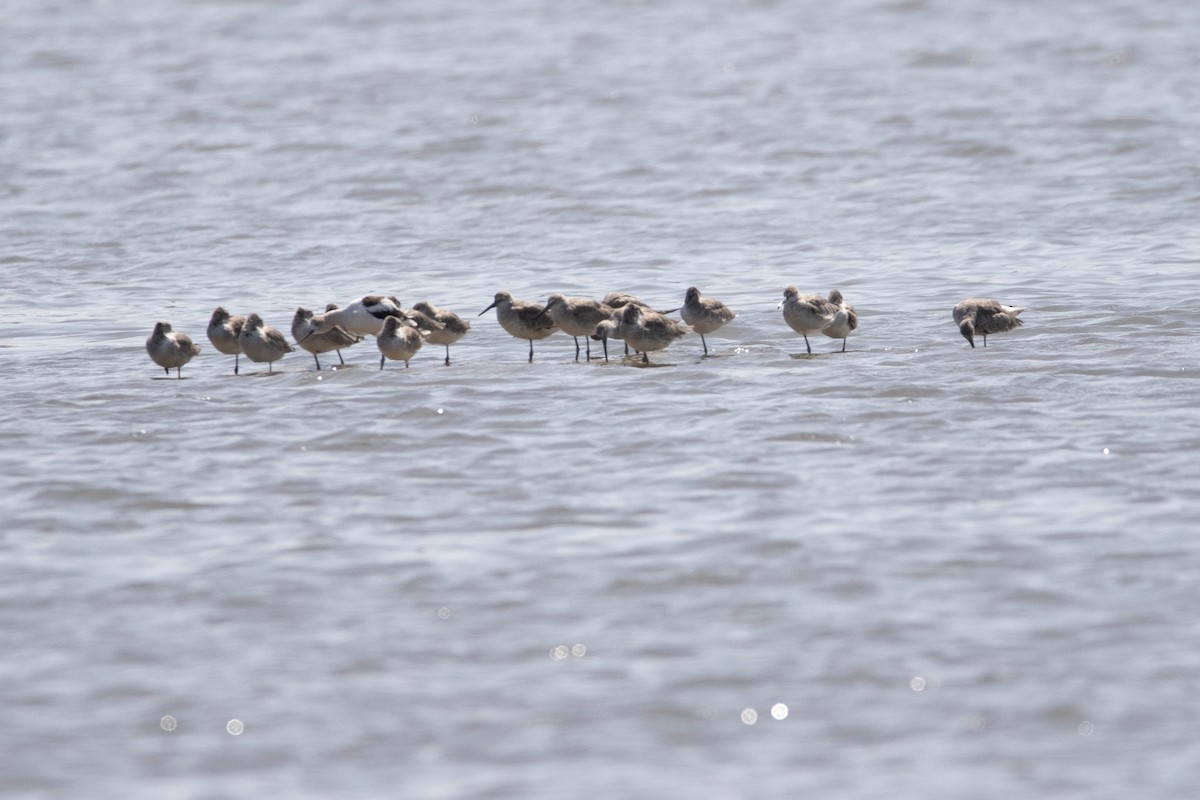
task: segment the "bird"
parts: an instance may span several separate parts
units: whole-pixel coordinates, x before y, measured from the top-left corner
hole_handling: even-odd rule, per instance
[[[242,351],[239,340],[240,331],[245,321],[245,317],[238,315],[230,315],[223,307],[219,306],[213,311],[207,329],[207,337],[220,354],[235,355],[235,362],[234,375],[239,373],[239,358]]]
[[[403,310],[400,305],[394,298],[377,295],[368,295],[339,308],[314,316],[311,321],[312,329],[307,335],[315,335],[326,332],[334,327],[341,327],[349,333],[359,335],[377,335],[382,329],[385,320],[391,316],[403,316]]]
[[[177,378],[181,379],[181,368],[200,352],[200,348],[194,344],[189,336],[183,333],[174,331],[168,322],[161,321],[156,323],[152,333],[146,340],[146,349],[153,362],[163,368],[168,377],[172,368],[177,369]]]
[[[450,366],[450,345],[454,344],[470,331],[470,323],[451,311],[438,308],[427,301],[415,302],[412,309],[441,324],[442,330],[431,330],[428,339],[429,343],[446,347],[445,366]]]
[[[496,307],[498,321],[503,329],[513,337],[529,340],[529,364],[533,359],[533,342],[548,337],[558,329],[552,319],[543,314],[544,307],[538,303],[514,299],[508,291],[500,291],[495,294],[492,304],[480,312],[479,316]]]
[[[843,342],[842,352],[845,352],[848,335],[858,327],[858,320],[856,312],[850,304],[846,303],[840,290],[835,289],[830,292],[828,300],[838,308],[831,322],[820,331],[825,335],[836,339],[840,338]]]
[[[955,306],[952,312],[954,321],[959,327],[961,335],[975,348],[974,335],[977,331],[982,334],[985,348],[988,334],[995,334],[1009,331],[1023,324],[1019,316],[1026,308],[1005,305],[991,299],[970,298],[962,301]]]
[[[662,311],[657,311],[644,301],[625,292],[615,291],[608,293],[601,301],[601,305],[618,311],[631,304],[649,310],[653,310],[665,316],[673,313],[680,309],[673,309]],[[605,356],[607,361],[607,338],[624,339],[619,330],[620,320],[618,314],[614,321],[616,327],[609,329],[608,335],[602,337],[597,333],[593,334],[592,338],[599,339],[603,338],[605,345]],[[629,356],[629,346],[627,341],[624,345],[624,354]]]
[[[630,303],[644,307],[649,308],[648,304],[636,297],[625,292],[615,291],[607,294],[601,299],[601,304],[610,308],[615,309],[621,308]]]
[[[692,330],[701,335],[704,354],[708,355],[707,345],[704,337],[705,333],[713,333],[738,315],[721,301],[711,298],[703,298],[696,287],[689,287],[686,292],[684,304],[681,310],[681,315],[684,322],[691,326]]]
[[[380,370],[384,368],[386,359],[403,360],[407,369],[410,360],[421,347],[424,340],[421,332],[409,322],[399,317],[392,316],[385,320],[383,327],[377,338],[377,345],[381,353]]]
[[[607,348],[607,343],[608,339],[613,338],[622,339],[620,332],[620,311],[615,311],[612,317],[599,323],[592,337],[601,341],[603,345],[604,358],[607,363],[609,359]]]
[[[240,333],[239,341],[243,352],[254,362],[267,362],[269,366],[269,373],[273,373],[273,362],[295,349],[277,328],[265,324],[262,318],[257,313],[251,313],[247,317]]]
[[[387,299],[393,302],[399,309],[399,316],[407,320],[422,331],[422,335],[426,336],[431,333],[438,332],[444,330],[444,324],[438,321],[433,315],[429,315],[415,308],[404,308],[396,297],[392,296]]]
[[[815,294],[800,294],[796,286],[790,285],[784,291],[784,299],[781,304],[784,319],[793,330],[802,334],[805,340],[807,352],[812,353],[811,346],[807,338],[807,333],[821,331],[832,322],[838,310],[837,306],[825,298]]]
[[[363,336],[348,333],[345,329],[336,326],[322,333],[315,333],[313,323],[314,311],[303,307],[298,307],[292,321],[291,328],[292,336],[301,348],[313,354],[317,370],[321,369],[318,354],[337,351],[341,365],[345,364],[340,352],[342,348],[350,346],[361,341]],[[336,304],[329,304],[326,308],[326,312],[338,310]]]
[[[575,342],[575,357],[578,362],[580,352],[579,337],[583,336],[585,340],[587,361],[590,361],[590,336],[595,333],[596,327],[611,316],[612,308],[604,305],[594,299],[583,297],[567,297],[558,293],[549,295],[542,314],[548,315],[559,329],[572,336]]]
[[[660,313],[630,304],[624,307],[621,312],[622,319],[619,332],[632,348],[642,353],[643,363],[649,363],[648,351],[665,349],[673,342],[687,333],[689,329],[686,325],[675,321]]]

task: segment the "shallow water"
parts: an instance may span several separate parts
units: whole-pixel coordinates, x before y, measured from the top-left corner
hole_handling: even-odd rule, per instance
[[[989,4],[978,2],[491,4],[475,9],[366,3],[113,2],[10,4],[0,62],[0,513],[0,792],[7,797],[251,796],[462,797],[662,796],[1191,797],[1200,769],[1197,729],[1200,418],[1196,410],[1200,315],[1197,5],[1186,3]],[[431,300],[473,321],[447,369],[437,346],[382,371],[370,340],[345,351],[348,368],[317,372],[308,353],[290,353],[269,377],[243,360],[242,376],[203,339],[212,307],[259,313],[286,332],[293,311],[372,292]],[[535,361],[482,310],[500,288],[524,298],[627,290],[670,309],[692,284],[740,312],[702,355],[692,335],[651,360],[577,363],[564,335],[535,344]],[[789,283],[809,292],[841,288],[861,317],[848,345],[816,335],[811,357],[776,308]],[[1026,306],[1026,326],[971,351],[950,320],[951,306],[970,295]],[[142,343],[159,318],[192,335],[204,351],[175,381],[150,364]]]

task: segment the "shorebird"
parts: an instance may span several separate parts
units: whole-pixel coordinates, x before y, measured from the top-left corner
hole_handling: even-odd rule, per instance
[[[617,326],[605,339],[605,353],[607,358],[606,338],[624,339],[619,331],[620,319],[619,312],[628,305],[635,305],[647,310],[654,311],[665,316],[673,313],[679,309],[673,309],[662,311],[652,309],[650,305],[637,297],[624,292],[609,292],[601,301],[602,305],[618,312],[613,318]],[[624,343],[624,354],[629,356],[629,345]],[[598,333],[593,335],[593,338],[601,338]]]
[[[273,373],[273,362],[283,357],[286,353],[294,351],[294,347],[288,343],[282,333],[273,326],[266,325],[257,313],[248,315],[240,333],[239,341],[243,352],[254,362],[267,362],[269,366],[269,373]]]
[[[438,308],[427,301],[419,301],[411,308],[442,325],[442,330],[431,330],[428,339],[429,343],[446,347],[445,366],[450,366],[450,345],[454,344],[470,331],[470,323],[451,311]]]
[[[334,327],[322,333],[315,332],[313,322],[314,312],[304,307],[298,307],[292,321],[291,328],[292,336],[301,348],[313,354],[317,370],[321,369],[318,354],[337,351],[341,365],[345,363],[340,351],[362,340],[361,336],[351,334],[341,327]],[[336,304],[328,304],[326,312],[338,310]]]
[[[830,323],[820,331],[825,335],[837,339],[842,339],[843,345],[841,352],[845,352],[848,335],[857,328],[858,322],[856,311],[850,304],[846,303],[840,291],[836,289],[829,292],[829,302],[836,305],[838,309]]]
[[[415,308],[403,308],[397,298],[391,295],[388,299],[394,303],[399,308],[401,317],[407,320],[420,330],[423,336],[427,336],[433,333],[442,331],[445,326],[432,315],[427,314]]]
[[[200,352],[200,348],[193,343],[189,336],[180,332],[174,332],[170,323],[161,321],[156,324],[152,334],[146,339],[146,349],[153,362],[163,368],[168,377],[171,368],[177,369],[177,378],[181,378],[181,368]]]
[[[222,307],[218,306],[213,312],[207,327],[207,337],[220,354],[235,355],[235,376],[239,371],[239,358],[242,351],[239,340],[240,331],[245,321],[245,317],[238,315],[231,315]]]
[[[377,338],[377,345],[381,353],[380,370],[384,368],[385,360],[389,358],[395,360],[403,360],[407,369],[410,360],[421,347],[424,340],[420,331],[410,323],[398,317],[389,317],[384,323],[383,327]]]
[[[607,363],[609,359],[607,348],[607,341],[611,338],[621,339],[619,318],[621,311],[614,311],[613,317],[599,323],[592,337],[601,341],[603,345],[604,358]],[[628,347],[626,344],[626,352]]]
[[[958,303],[953,310],[953,319],[958,326],[961,334],[974,349],[974,335],[977,331],[982,334],[985,348],[988,334],[995,334],[1010,331],[1024,323],[1018,316],[1026,309],[1001,304],[993,299],[969,298]]]
[[[644,307],[649,308],[648,304],[629,293],[619,292],[611,292],[605,295],[600,302],[603,305],[613,309],[623,308],[627,304],[632,304]]]
[[[392,316],[403,316],[403,310],[398,302],[394,298],[377,295],[367,295],[344,306],[312,317],[312,331],[307,335],[314,335],[322,333],[339,326],[349,333],[359,335],[377,335],[383,328],[384,320]]]
[[[590,362],[590,336],[595,333],[597,326],[611,316],[612,309],[591,298],[579,297],[565,297],[561,294],[555,293],[549,296],[542,314],[549,316],[560,329],[573,337],[575,344],[575,357],[577,362],[580,352],[579,337],[584,336],[586,348],[586,358]]]
[[[558,329],[553,320],[543,314],[544,307],[534,302],[515,300],[508,291],[500,291],[495,294],[493,303],[480,312],[479,316],[496,307],[498,321],[503,329],[513,337],[529,340],[529,363],[533,361],[533,342],[548,337]]]
[[[671,319],[660,313],[630,304],[622,308],[619,332],[632,348],[642,353],[643,363],[649,363],[648,351],[665,349],[674,341],[687,333],[688,327]]]
[[[815,294],[800,294],[796,286],[792,285],[784,289],[784,299],[781,304],[784,319],[793,330],[802,334],[805,340],[807,352],[812,353],[811,346],[807,338],[807,333],[821,331],[831,323],[839,310],[837,306],[825,298]]]
[[[704,354],[708,355],[707,345],[704,336],[707,332],[711,334],[736,317],[736,313],[719,300],[701,297],[700,291],[696,287],[692,287],[687,290],[681,312],[682,320],[693,328],[691,329],[701,335]]]

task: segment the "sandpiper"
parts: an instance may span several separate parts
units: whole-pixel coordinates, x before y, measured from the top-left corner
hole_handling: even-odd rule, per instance
[[[384,323],[383,327],[377,338],[377,345],[381,353],[380,370],[384,368],[386,359],[403,360],[407,369],[410,360],[421,347],[424,339],[420,331],[408,321],[397,317],[389,317]]]
[[[691,326],[693,331],[701,335],[704,354],[708,355],[707,345],[704,337],[706,333],[712,333],[736,317],[736,313],[730,309],[721,301],[710,298],[703,298],[696,287],[690,287],[686,292],[684,304],[681,310],[681,315],[684,322]]]
[[[590,362],[590,336],[594,334],[598,325],[611,317],[612,309],[591,298],[581,297],[566,297],[558,292],[550,295],[542,313],[549,316],[560,329],[572,336],[575,342],[575,357],[577,362],[580,352],[579,337],[584,336],[586,348],[586,357]]]
[[[807,338],[807,333],[820,331],[830,324],[839,308],[827,299],[815,294],[800,294],[796,286],[790,285],[784,291],[784,299],[781,303],[784,319],[793,330],[802,334],[805,340],[807,352],[812,353],[811,346]]]
[[[953,309],[953,318],[962,335],[974,349],[974,335],[977,331],[982,334],[985,348],[988,334],[995,334],[1010,331],[1024,323],[1018,316],[1026,309],[1002,304],[992,299],[970,298],[959,302]]]
[[[558,329],[552,319],[543,314],[544,307],[534,302],[519,300],[515,300],[508,291],[500,291],[495,294],[493,302],[478,315],[480,315],[493,308],[497,308],[497,317],[501,327],[513,337],[529,341],[529,363],[533,361],[533,342],[548,337]]]
[[[169,323],[160,321],[155,326],[152,333],[146,340],[146,348],[150,357],[158,366],[163,367],[168,377],[171,368],[177,369],[177,378],[181,378],[181,368],[200,352],[200,348],[194,344],[188,335],[174,331]]]
[[[245,317],[238,315],[230,315],[223,307],[219,306],[213,311],[207,329],[207,337],[219,353],[230,355],[235,355],[235,376],[239,371],[239,358],[242,351],[239,340],[240,331],[245,321]]]
[[[286,353],[294,351],[294,347],[288,343],[282,333],[273,326],[266,325],[258,314],[252,313],[247,317],[240,334],[240,344],[243,352],[254,362],[267,362],[269,366],[269,373],[273,373],[273,362],[283,357]]]
[[[838,309],[830,323],[820,331],[825,335],[837,339],[842,339],[843,343],[842,352],[846,350],[846,340],[851,332],[857,328],[858,320],[856,312],[850,304],[846,303],[841,292],[835,289],[830,292],[828,299],[830,303],[836,305]]]
[[[317,370],[321,369],[318,354],[337,351],[341,365],[345,363],[340,351],[362,340],[361,336],[351,334],[341,327],[334,327],[322,333],[315,332],[313,322],[314,312],[304,307],[298,307],[292,321],[291,328],[292,336],[300,347],[313,354]],[[326,312],[338,310],[334,303],[326,307]]]
[[[626,306],[621,310],[622,319],[619,327],[620,333],[630,346],[642,353],[643,363],[649,363],[648,351],[664,349],[688,332],[688,327],[669,318],[662,314],[631,304]]]
[[[444,365],[450,366],[450,345],[454,344],[470,331],[470,323],[451,311],[439,308],[426,301],[415,302],[412,309],[434,320],[443,326],[441,330],[431,330],[428,339],[429,343],[444,346],[446,350]]]

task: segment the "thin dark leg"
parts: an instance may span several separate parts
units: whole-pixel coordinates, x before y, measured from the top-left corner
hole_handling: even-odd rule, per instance
[[[380,366],[380,370],[383,370],[386,356],[382,355],[381,354]]]
[[[580,354],[580,348],[579,341],[577,336],[573,336],[575,347],[575,360],[578,361]]]
[[[987,337],[986,331],[983,335],[983,346],[986,347]]]
[[[316,353],[313,353],[314,359],[316,363],[316,368],[319,372],[321,369],[321,365],[320,367],[319,359]]]
[[[590,363],[590,337],[585,337],[586,359]]]
[[[629,355],[629,347],[627,342],[625,342],[624,345],[624,355],[627,356]]]
[[[340,349],[336,351],[338,355],[340,363],[344,366],[345,364],[344,359],[341,353]]]
[[[602,339],[602,343],[604,352],[604,358],[606,363],[608,362],[607,339],[607,335]]]
[[[235,375],[239,375],[239,364],[240,354],[235,353],[235,369],[234,371]]]
[[[808,342],[806,334],[802,334],[804,337],[806,344],[806,348],[808,353],[810,354],[812,353],[810,344]]]
[[[273,361],[269,361],[271,362],[268,362],[269,366],[269,374],[273,374]]]
[[[846,344],[847,340],[845,337],[843,340],[843,347],[841,351],[843,354],[846,350]]]
[[[164,371],[167,377],[168,376],[169,378],[169,367],[164,367]]]
[[[529,358],[527,362],[532,363],[533,359],[533,341],[532,338],[529,342]]]
[[[406,370],[409,366],[409,362],[407,361],[405,361],[405,364]]]
[[[177,379],[181,379],[181,366],[177,368]],[[169,369],[168,371],[168,376],[169,374]]]
[[[649,364],[648,354],[645,352],[642,353],[643,357],[643,363]]]
[[[706,346],[706,341],[703,334],[701,334],[703,349],[704,347],[704,355],[708,355],[707,344]]]

